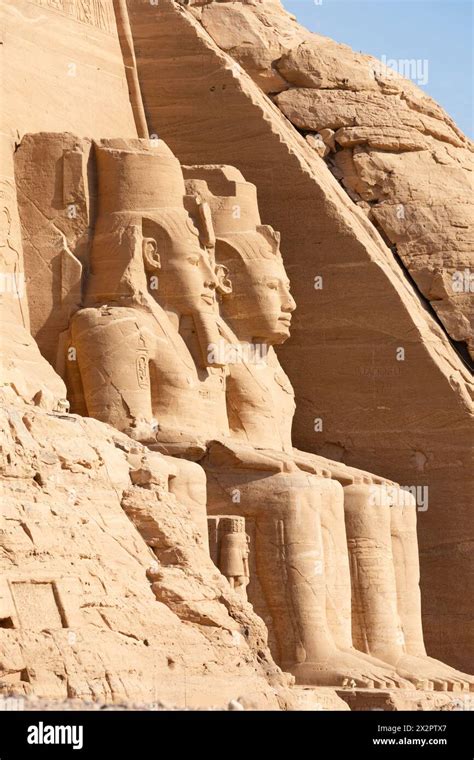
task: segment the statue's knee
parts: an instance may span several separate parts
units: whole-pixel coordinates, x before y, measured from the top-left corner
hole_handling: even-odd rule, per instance
[[[398,486],[394,495],[393,504],[391,511],[391,515],[392,531],[393,535],[402,534],[406,535],[411,534],[416,536],[417,510],[424,507],[419,507],[417,500],[411,492]]]
[[[339,505],[342,509],[344,502],[344,488],[337,480],[324,478],[322,481],[322,485],[327,496],[326,498],[328,499],[333,507],[338,507]]]
[[[378,524],[380,527],[390,521],[390,512],[393,505],[393,494],[391,489],[387,489],[383,484],[375,484],[357,483],[344,487],[344,510],[346,525],[348,528],[356,526],[372,524],[373,528]]]
[[[301,488],[293,488],[279,494],[278,507],[275,511],[279,519],[284,523],[286,534],[296,541],[316,542],[321,533],[321,520],[322,498],[321,491],[316,488],[300,484]]]
[[[80,310],[73,315],[70,322],[71,334],[74,340],[80,339],[87,335],[90,331],[102,326],[106,327],[109,321],[105,321],[102,315],[101,309],[97,308],[86,308]]]
[[[195,503],[206,504],[206,489],[207,484],[206,473],[200,465],[194,462],[183,459],[174,458],[166,456],[165,459],[171,461],[176,471],[176,475],[170,478],[170,491],[177,496]]]
[[[416,513],[418,506],[417,499],[411,491],[406,489],[398,488],[397,501],[403,509],[402,510]]]
[[[369,507],[384,505],[385,497],[382,489],[378,486],[373,484],[371,485],[364,483],[353,483],[343,488],[344,508],[347,513],[351,513],[366,509]],[[387,501],[387,506],[390,504]]]
[[[124,352],[129,346],[128,341],[135,336],[140,336],[142,343],[145,338],[146,325],[143,321],[143,315],[138,311],[132,308],[102,306],[104,307],[93,307],[82,309],[75,313],[71,319],[71,334],[74,341],[84,342],[89,340],[96,345],[104,340],[105,334],[107,343],[116,343]],[[94,330],[94,336],[90,335]],[[99,341],[96,339],[100,336]]]

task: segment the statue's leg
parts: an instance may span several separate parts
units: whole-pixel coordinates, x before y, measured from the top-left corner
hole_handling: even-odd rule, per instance
[[[353,629],[354,643],[356,647],[390,663],[403,653],[403,637],[398,613],[396,581],[391,542],[390,502],[385,491],[376,486],[359,483],[344,487],[344,500],[346,527],[350,557],[353,598]]]
[[[322,491],[321,520],[325,564],[327,617],[329,626],[337,646],[343,650],[352,648],[351,598],[351,581],[344,516],[344,494],[342,486],[335,480],[328,478],[320,478],[320,486]]]
[[[418,688],[444,690],[461,688],[438,673],[423,658],[410,655],[407,650],[402,620],[399,614],[397,580],[392,543],[391,511],[394,507],[395,486],[356,484],[344,487],[346,527],[350,557],[353,598],[353,620],[354,642],[356,647],[392,665],[400,676],[408,680]]]
[[[399,676],[393,667],[362,650],[354,647],[352,629],[352,595],[351,578],[344,510],[344,490],[341,484],[336,480],[324,478],[319,481],[323,489],[321,518],[326,572],[326,595],[327,617],[330,629],[339,650],[357,657],[367,667],[371,667],[392,686],[410,688],[411,684]]]
[[[326,596],[323,548],[320,520],[320,494],[314,489],[292,488],[288,476],[280,479],[272,478],[277,491],[273,497],[266,493],[261,493],[256,516],[256,542],[257,572],[270,610],[279,647],[279,658],[283,669],[293,671],[307,663],[315,663],[330,657],[334,650],[334,643],[327,623],[326,612]],[[255,497],[256,488],[250,497]]]
[[[423,636],[420,587],[419,586],[420,575],[418,541],[416,528],[417,518],[417,504],[411,493],[397,488],[391,512],[391,526],[392,546],[396,580],[398,609],[402,625],[405,647],[408,655],[422,659],[429,663],[431,676],[447,682],[448,689],[474,690],[474,678],[458,671],[433,658],[427,656]]]
[[[169,485],[170,492],[174,494],[179,502],[187,506],[191,513],[206,551],[209,551],[209,543],[207,523],[207,513],[206,508],[207,502],[206,475],[204,470],[199,464],[183,459],[164,455],[164,459],[170,462],[177,471],[176,476],[170,478]]]
[[[56,370],[66,384],[67,392],[67,398],[70,403],[70,413],[82,416],[88,416],[87,408],[85,403],[84,394],[80,373],[77,360],[77,352],[72,345],[71,329],[69,328],[59,334],[58,348],[56,364]]]
[[[397,601],[400,618],[402,623],[404,640],[407,651],[414,655],[425,656],[426,652],[423,639],[421,611],[421,598],[419,586],[420,576],[417,535],[416,534],[416,502],[410,493],[396,489],[394,500],[394,505],[391,509],[391,530],[392,544],[397,590]]]
[[[390,676],[390,669],[385,666],[381,669],[354,653],[338,651],[327,621],[325,562],[321,526],[321,501],[323,489],[318,486],[319,479],[301,472],[272,474],[243,468],[227,469],[206,467],[208,478],[208,508],[212,514],[240,514],[253,521],[256,527],[256,538],[254,548],[258,580],[264,596],[269,617],[269,623],[276,641],[275,658],[282,668],[293,673],[299,683],[339,686],[348,685],[363,687],[393,687],[397,683]],[[249,586],[249,599],[252,603],[251,586]]]
[[[87,308],[76,313],[71,322],[71,347],[76,353],[88,415],[124,431],[145,420],[149,431],[149,439],[153,440],[150,386],[148,366],[150,338],[141,314],[133,309],[113,307],[106,309]]]

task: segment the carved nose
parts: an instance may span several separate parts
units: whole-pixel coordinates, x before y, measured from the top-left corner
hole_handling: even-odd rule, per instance
[[[212,289],[216,289],[218,285],[218,280],[213,268],[210,264],[208,260],[203,257],[201,260],[201,264],[204,269],[204,286]]]
[[[290,293],[287,291],[285,295],[286,295],[286,302],[281,309],[285,312],[293,312],[296,308],[296,303]]]

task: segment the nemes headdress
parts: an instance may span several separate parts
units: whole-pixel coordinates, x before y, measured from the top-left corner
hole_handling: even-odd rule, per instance
[[[267,225],[262,225],[258,208],[256,186],[246,181],[239,170],[231,166],[223,165],[200,165],[191,167],[183,166],[187,194],[196,196],[209,206],[214,230],[217,241],[216,253],[219,258],[219,243],[225,243],[234,248],[242,259],[251,260],[267,256],[269,258],[279,254],[280,235]],[[268,246],[261,246],[260,234],[266,239]]]

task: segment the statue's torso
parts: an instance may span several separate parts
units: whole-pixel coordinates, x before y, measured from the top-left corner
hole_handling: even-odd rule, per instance
[[[290,381],[280,365],[274,349],[270,346],[266,352],[251,352],[250,361],[236,361],[228,365],[229,374],[227,380],[227,410],[231,435],[256,447],[281,451],[291,452],[291,427],[295,409],[294,394]],[[224,334],[227,340],[231,340],[231,334],[224,327]],[[243,348],[244,357],[250,353]]]
[[[228,434],[225,400],[225,382],[224,371],[208,369],[198,370],[184,340],[172,325],[165,312],[158,305],[149,311],[129,306],[112,306],[84,309],[73,317],[77,333],[84,336],[81,347],[83,352],[98,354],[96,362],[101,364],[104,377],[101,381],[111,383],[118,386],[124,402],[131,410],[136,394],[149,394],[151,401],[151,412],[158,425],[156,436],[159,442],[161,437],[168,442],[176,431],[182,436],[187,434],[198,437],[202,440],[224,436]]]

